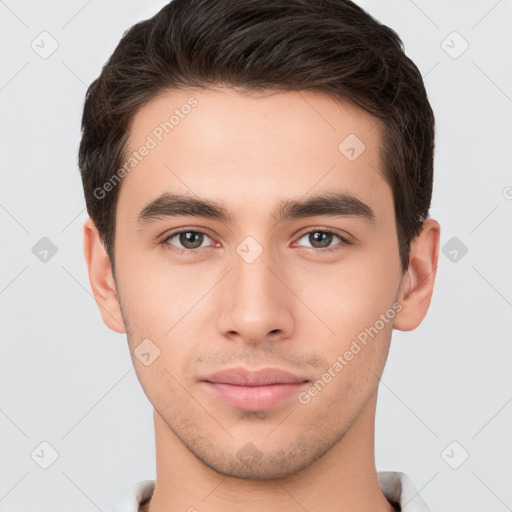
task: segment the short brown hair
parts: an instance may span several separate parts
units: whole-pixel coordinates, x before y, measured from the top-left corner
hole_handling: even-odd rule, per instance
[[[346,98],[383,121],[381,154],[383,173],[393,192],[400,260],[404,272],[408,266],[410,243],[419,233],[430,208],[433,176],[434,141],[434,117],[419,70],[405,54],[402,42],[397,34],[348,0],[173,0],[152,17],[136,24],[125,33],[97,79],[88,88],[83,112],[79,162],[88,213],[98,229],[114,270],[114,249],[116,206],[120,185],[99,199],[95,192],[114,176],[122,164],[132,120],[139,109],[161,91],[191,88],[208,89],[219,85],[239,88],[244,91],[287,91],[310,90],[324,93],[334,98]]]

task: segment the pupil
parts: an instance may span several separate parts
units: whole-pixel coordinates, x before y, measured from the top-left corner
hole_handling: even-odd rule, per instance
[[[312,245],[315,246],[315,243],[320,242],[320,247],[328,247],[330,244],[332,240],[332,235],[331,233],[321,232],[315,232],[310,235],[310,238],[313,237],[313,241]]]
[[[189,249],[193,249],[201,246],[202,240],[202,234],[193,232],[185,232],[180,235],[180,242],[185,248]]]

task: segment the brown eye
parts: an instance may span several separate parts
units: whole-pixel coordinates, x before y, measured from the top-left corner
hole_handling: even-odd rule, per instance
[[[197,249],[203,246],[203,242],[210,237],[204,233],[199,231],[187,230],[182,231],[173,233],[164,239],[163,242],[176,248],[177,249],[188,250],[192,250]],[[173,238],[176,241],[172,242]]]
[[[335,249],[337,245],[342,246],[347,242],[344,238],[337,234],[329,230],[323,230],[318,229],[311,231],[304,234],[298,239],[300,240],[306,238],[310,245],[304,245],[307,247],[311,247],[315,249]],[[337,239],[342,242],[332,246],[331,245],[334,239]]]
[[[327,232],[315,231],[308,234],[308,240],[312,245],[313,247],[318,248],[323,248],[328,247],[331,243],[333,238],[333,234]]]

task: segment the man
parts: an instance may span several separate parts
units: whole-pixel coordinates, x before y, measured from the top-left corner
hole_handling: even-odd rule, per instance
[[[84,223],[84,248],[91,286],[105,324],[116,332],[126,333],[136,374],[155,411],[156,480],[138,482],[115,510],[119,512],[138,511],[355,511],[428,510],[407,475],[396,472],[377,472],[374,460],[374,426],[378,384],[385,364],[393,329],[413,330],[422,322],[430,303],[438,260],[439,224],[428,217],[432,188],[434,137],[434,118],[418,68],[404,55],[399,37],[348,0],[309,1],[291,0],[174,0],[149,20],[137,24],[125,34],[97,80],[89,88],[84,109],[79,160],[90,219]]]

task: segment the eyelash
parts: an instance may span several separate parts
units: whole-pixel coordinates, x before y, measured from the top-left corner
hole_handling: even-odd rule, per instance
[[[200,247],[195,249],[181,249],[174,246],[167,241],[179,234],[191,232],[192,233],[207,235],[206,236],[212,239],[206,232],[198,230],[188,229],[182,229],[166,235],[160,242],[166,249],[177,252],[181,255],[190,255],[197,254],[200,249],[204,249],[204,247]],[[333,230],[316,228],[301,234],[298,239],[299,240],[305,236],[317,232],[330,234],[339,238],[341,242],[332,247],[324,248],[309,248],[318,253],[330,253],[338,251],[342,249],[344,245],[350,245],[351,242]]]

